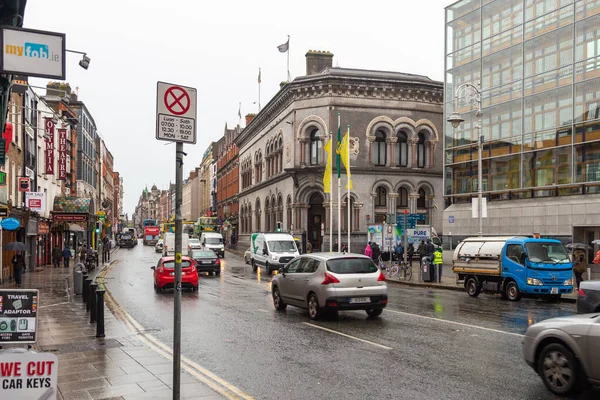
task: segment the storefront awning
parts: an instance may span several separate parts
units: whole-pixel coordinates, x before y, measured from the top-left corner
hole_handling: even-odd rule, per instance
[[[95,214],[94,204],[91,198],[68,197],[66,196],[57,196],[54,200],[53,208],[52,212],[67,213]]]

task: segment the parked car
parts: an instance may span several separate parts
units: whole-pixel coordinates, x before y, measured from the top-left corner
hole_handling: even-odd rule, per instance
[[[155,248],[155,252],[160,253],[162,253],[163,249],[163,240],[161,239],[160,238],[154,247]]]
[[[200,241],[200,239],[196,238],[189,238],[188,245],[188,251],[194,250],[195,249],[201,249],[202,247]]]
[[[125,233],[121,235],[121,240],[120,247],[123,248],[133,248],[137,243],[137,239],[130,234],[126,233]]]
[[[245,251],[244,256],[245,264],[251,264],[252,257],[252,253],[251,249],[253,249],[250,247]]]
[[[577,307],[577,311],[580,313],[587,313],[600,312],[600,280],[595,280],[591,281],[582,281],[579,288],[578,294]]]
[[[157,293],[165,289],[174,289],[174,275],[175,257],[161,257],[158,261],[157,265],[150,268],[154,271],[154,288]],[[182,288],[186,288],[192,291],[198,291],[198,276],[194,261],[188,257],[182,257]]]
[[[564,396],[574,394],[588,385],[600,385],[600,316],[600,312],[591,314],[582,314],[545,320],[530,326],[526,331],[523,341],[523,349],[525,361],[539,374],[546,387],[554,394]]]
[[[368,315],[372,317],[380,316],[387,303],[387,287],[384,275],[368,256],[357,254],[327,253],[312,253],[299,256],[280,269],[279,273],[272,278],[272,294],[274,306],[277,310],[284,310],[288,304],[308,309],[309,317],[314,320],[319,318],[327,311],[335,314],[340,310],[365,310]]]
[[[218,256],[214,251],[210,250],[190,250],[188,256],[195,261],[195,267],[198,272],[205,272],[212,273],[217,276],[220,275],[221,267],[220,260]]]

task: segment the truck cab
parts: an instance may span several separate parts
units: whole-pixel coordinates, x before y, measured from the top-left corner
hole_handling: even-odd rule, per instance
[[[553,300],[559,299],[563,294],[572,293],[572,262],[561,242],[553,239],[537,239],[525,237],[501,237],[483,238],[479,237],[465,239],[456,247],[453,259],[453,270],[457,275],[458,282],[463,281],[468,294],[473,297],[477,296],[482,290],[501,293],[504,297],[512,301],[518,301],[522,295],[526,295]]]

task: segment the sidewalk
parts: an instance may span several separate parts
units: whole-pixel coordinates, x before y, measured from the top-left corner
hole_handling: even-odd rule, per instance
[[[99,399],[122,400],[172,399],[172,362],[147,346],[105,307],[105,338],[96,338],[96,323],[89,323],[89,316],[80,295],[73,295],[72,286],[72,269],[50,267],[36,268],[36,271],[24,274],[22,288],[35,288],[39,289],[38,341],[33,348],[38,351],[55,353],[59,358],[58,381],[58,400],[95,400]],[[181,373],[181,398],[211,400],[224,398],[186,372]],[[6,282],[1,288],[16,288],[15,282]],[[93,273],[98,274],[103,267],[94,269]],[[6,349],[16,345],[6,345]]]

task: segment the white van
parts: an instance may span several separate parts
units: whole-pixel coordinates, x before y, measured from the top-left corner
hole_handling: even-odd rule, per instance
[[[294,258],[300,255],[293,237],[289,234],[285,233],[260,233],[252,236],[251,249],[251,263],[253,271],[256,271],[259,266],[264,267],[268,275],[274,270],[278,270]]]
[[[203,232],[200,238],[200,242],[203,249],[207,249],[212,250],[223,259],[225,257],[224,246],[224,241],[223,237],[220,233],[212,232]]]
[[[164,237],[163,246],[163,256],[175,256],[175,233],[167,232]],[[182,234],[182,254],[187,254],[189,242],[189,236],[186,234]]]

